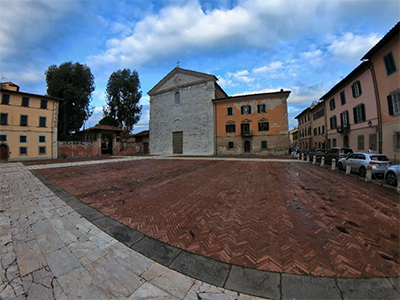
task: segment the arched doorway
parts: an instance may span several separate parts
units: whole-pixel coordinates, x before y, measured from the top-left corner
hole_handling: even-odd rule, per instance
[[[3,161],[8,161],[9,157],[9,152],[7,144],[0,144],[0,160]]]
[[[244,142],[244,153],[250,153],[251,147],[250,140],[249,142],[248,140]]]
[[[343,139],[343,147],[345,148],[349,148],[349,138],[346,134]]]

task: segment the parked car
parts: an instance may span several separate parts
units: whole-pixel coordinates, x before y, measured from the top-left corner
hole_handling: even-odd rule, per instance
[[[313,159],[314,154],[316,157],[316,161],[321,161],[321,157],[325,155],[325,151],[322,149],[310,149],[306,154],[309,158],[310,161],[314,160]]]
[[[386,182],[390,185],[398,186],[397,185],[397,175],[400,169],[400,165],[392,165],[387,168],[384,174],[384,178]]]
[[[346,148],[334,147],[328,150],[327,150],[324,156],[326,165],[331,163],[333,158],[337,159],[336,160],[336,164],[338,164],[338,162],[341,158],[345,158],[346,157],[353,152],[351,148]]]
[[[359,174],[360,176],[365,177],[366,173],[366,167],[371,164],[373,174],[378,175],[384,175],[387,168],[391,163],[389,159],[386,155],[382,154],[370,153],[363,153],[357,152],[351,154],[348,156],[339,160],[337,165],[338,165],[339,170],[345,170],[347,161],[351,161],[351,171]]]

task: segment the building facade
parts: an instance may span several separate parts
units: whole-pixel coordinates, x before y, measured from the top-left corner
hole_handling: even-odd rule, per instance
[[[282,91],[278,92],[237,96],[218,99],[213,100],[215,107],[216,135],[216,154],[221,155],[237,155],[241,154],[270,155],[282,155],[287,153],[289,143],[288,126],[287,101],[290,91]]]
[[[51,97],[22,92],[18,91],[20,87],[10,82],[5,83],[1,83],[0,96],[1,100],[0,107],[1,120],[0,125],[0,159],[12,161],[17,160],[23,160],[46,159],[57,158],[58,154],[57,139],[58,109],[60,99]]]
[[[298,128],[296,125],[293,130],[289,131],[289,139],[290,137],[289,143],[291,147],[299,147],[298,136]]]
[[[311,146],[316,149],[326,149],[326,130],[325,107],[325,102],[322,101],[315,105],[313,105],[310,109],[312,126],[312,144]]]
[[[378,137],[378,145],[377,149],[380,153],[384,153],[393,161],[399,164],[400,152],[400,74],[399,70],[400,64],[400,48],[399,21],[361,60],[368,60],[371,71],[373,75],[374,83],[376,91],[377,107],[379,123],[376,126]]]
[[[312,123],[311,118],[310,107],[309,107],[304,110],[297,116],[294,118],[298,120],[298,146],[301,150],[305,151],[306,150],[312,149]]]
[[[377,134],[378,122],[377,104],[372,74],[368,62],[363,62],[347,76],[337,84],[327,93],[320,99],[325,101],[326,111],[327,133],[327,148],[338,147],[350,148],[355,152],[367,152],[370,148],[374,151],[378,152],[378,132]]]
[[[214,110],[212,100],[218,98],[227,97],[226,93],[222,90],[216,82],[217,78],[213,75],[183,69],[177,66],[148,92],[150,99],[150,104],[149,141],[151,154],[163,154],[212,155],[215,153],[214,120]]]

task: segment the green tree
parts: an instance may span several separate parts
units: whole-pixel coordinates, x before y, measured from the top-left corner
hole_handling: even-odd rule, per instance
[[[105,125],[118,127],[119,125],[117,120],[112,117],[107,115],[108,116],[104,116],[98,123],[100,125]]]
[[[72,134],[78,132],[88,118],[92,115],[94,108],[89,105],[92,98],[92,93],[95,89],[94,78],[89,67],[78,63],[66,62],[59,66],[53,65],[48,68],[45,73],[47,86],[47,95],[63,99],[65,100],[60,102],[59,108],[58,129],[58,137],[67,136]]]
[[[108,81],[106,91],[106,96],[107,106],[103,107],[103,113],[105,117],[110,116],[118,122],[118,126],[124,129],[128,133],[132,131],[134,126],[139,120],[141,115],[142,105],[139,105],[139,101],[143,92],[140,91],[140,83],[138,74],[135,70],[131,71],[130,69],[124,69],[112,73]]]

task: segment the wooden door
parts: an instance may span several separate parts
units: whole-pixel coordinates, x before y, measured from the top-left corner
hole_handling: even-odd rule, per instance
[[[183,132],[181,131],[179,132],[173,132],[172,145],[173,143],[173,154],[183,154]]]

